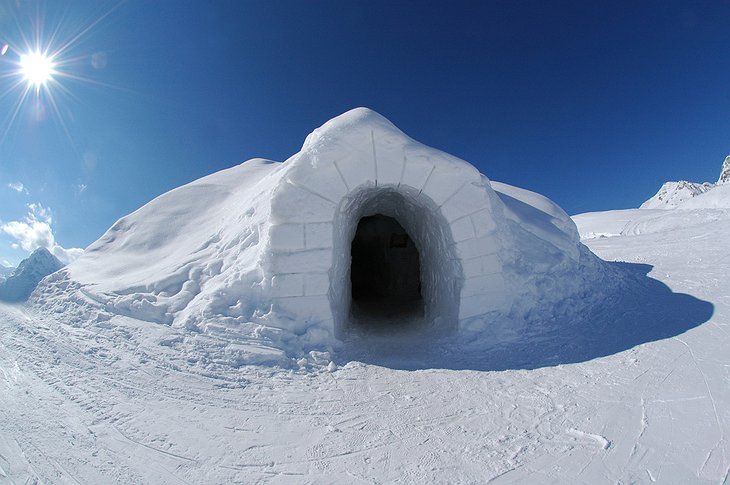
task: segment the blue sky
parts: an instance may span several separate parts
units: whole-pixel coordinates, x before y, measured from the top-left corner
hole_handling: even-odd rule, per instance
[[[208,1],[42,2],[0,1],[0,44],[10,45],[0,64],[0,136],[0,224],[11,230],[0,233],[0,262],[17,264],[32,247],[83,248],[99,237],[114,221],[169,189],[256,156],[283,160],[298,150],[307,133],[332,117],[358,105],[374,108],[415,139],[468,160],[490,178],[544,193],[572,213],[638,206],[667,180],[715,181],[730,142],[730,2],[563,2],[523,1],[488,2],[332,1]],[[24,86],[8,91],[17,80],[17,61],[23,47],[21,32],[29,35],[38,30],[46,43],[57,30],[52,50],[89,28],[58,58],[60,74],[49,87],[58,108],[52,106],[46,92],[30,94],[11,123],[9,114]]]

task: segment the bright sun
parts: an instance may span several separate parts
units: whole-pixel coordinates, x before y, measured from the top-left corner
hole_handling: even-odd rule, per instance
[[[20,71],[24,79],[37,90],[46,85],[52,78],[55,72],[54,67],[53,57],[45,55],[39,51],[35,51],[28,54],[21,55],[20,60]]]
[[[67,23],[68,9],[59,10],[57,19],[54,14],[46,19],[47,12],[41,12],[40,3],[35,16],[29,11],[30,16],[26,19],[24,15],[16,20],[16,39],[8,39],[5,32],[0,32],[0,147],[4,146],[4,141],[18,118],[26,112],[32,115],[37,122],[48,116],[55,117],[69,141],[73,141],[64,117],[72,111],[64,103],[78,102],[77,96],[64,85],[72,79],[76,82],[107,85],[82,76],[80,72],[75,72],[77,67],[81,70],[88,60],[95,61],[92,55],[80,51],[81,43],[98,24],[115,11],[120,2],[96,18],[90,18],[88,23]],[[102,69],[101,64],[91,62],[93,69]],[[4,20],[4,10],[0,5],[0,19]],[[48,26],[55,23],[50,30],[45,32],[44,23]],[[17,94],[14,101],[10,99],[12,94]]]

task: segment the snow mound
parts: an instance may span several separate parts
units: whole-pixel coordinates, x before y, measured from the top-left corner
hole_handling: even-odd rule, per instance
[[[65,314],[78,325],[104,324],[117,314],[182,330],[185,337],[163,343],[196,353],[201,362],[223,359],[232,365],[289,361],[312,352],[335,352],[343,342],[380,332],[392,336],[397,322],[406,321],[419,338],[434,341],[444,336],[474,342],[510,339],[534,319],[575,311],[601,298],[595,285],[614,286],[615,274],[580,242],[574,222],[552,201],[530,191],[491,181],[467,162],[414,141],[378,113],[359,107],[329,121],[307,137],[301,150],[282,163],[257,158],[170,191],[117,222],[76,261],[47,280],[34,292],[33,303],[44,309]],[[382,286],[380,293],[410,295],[407,300],[392,304],[417,308],[406,316],[391,317],[391,303],[361,301],[357,266],[366,268],[364,279]],[[388,323],[382,328],[368,322]],[[369,306],[366,317],[358,312]]]
[[[575,223],[565,211],[552,201],[543,195],[492,180],[491,185],[497,193],[505,208],[505,214],[508,219],[516,223],[537,237],[549,242],[574,257],[578,257],[578,246],[574,243],[579,236]]]
[[[0,300],[14,302],[26,300],[42,279],[62,268],[63,264],[45,248],[38,248],[30,256],[22,261],[14,272],[4,281],[0,285]]]

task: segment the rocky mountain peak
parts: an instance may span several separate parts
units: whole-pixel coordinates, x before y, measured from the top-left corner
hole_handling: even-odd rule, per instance
[[[64,266],[58,259],[45,248],[38,248],[29,257],[22,261],[12,275],[7,278],[4,282],[0,283],[0,300],[11,301],[21,301],[26,299],[32,292],[40,281],[46,276],[58,270]]]
[[[722,167],[720,176],[717,183],[721,184],[730,182],[730,156],[727,156],[724,161]]]

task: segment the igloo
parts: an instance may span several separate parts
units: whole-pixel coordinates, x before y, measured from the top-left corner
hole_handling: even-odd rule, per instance
[[[331,347],[351,335],[371,331],[388,333],[399,326],[412,326],[424,336],[490,335],[491,339],[507,336],[537,312],[552,312],[556,302],[585,297],[587,284],[603,271],[601,263],[581,244],[573,221],[553,201],[532,192],[491,181],[468,162],[414,141],[379,114],[360,107],[333,118],[308,136],[301,150],[284,162],[255,159],[170,191],[117,222],[75,262],[43,283],[34,296],[37,303],[58,306],[60,300],[107,315],[119,314],[273,348],[292,353]],[[247,348],[245,360],[257,352]],[[62,293],[66,298],[47,298]]]
[[[305,320],[321,322],[339,337],[347,329],[357,305],[358,259],[352,250],[362,238],[368,219],[386,218],[392,223],[370,223],[380,244],[371,251],[377,253],[370,258],[370,274],[382,287],[369,306],[398,306],[408,302],[395,300],[388,295],[421,300],[424,319],[434,331],[448,331],[457,327],[460,320],[504,308],[508,298],[502,274],[494,210],[496,195],[476,169],[468,163],[426,147],[406,137],[389,122],[370,110],[360,109],[335,118],[309,136],[301,153],[289,160],[287,173],[273,194],[270,233],[272,292],[276,308]],[[408,248],[415,248],[419,274],[404,274],[412,280],[409,296],[398,290],[399,282],[387,275],[409,266],[398,258],[407,258]]]

